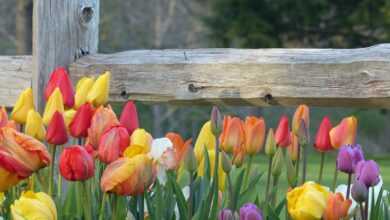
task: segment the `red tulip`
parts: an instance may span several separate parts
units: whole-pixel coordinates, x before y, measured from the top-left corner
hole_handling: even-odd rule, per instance
[[[53,116],[48,126],[46,135],[46,139],[48,143],[55,145],[61,145],[67,143],[68,139],[68,137],[65,123],[62,114],[57,111],[53,114]]]
[[[52,72],[49,80],[44,92],[45,99],[48,100],[48,99],[57,86],[60,90],[63,97],[64,105],[70,108],[73,107],[74,103],[74,89],[68,73],[66,69],[62,67],[58,67]]]
[[[289,124],[288,117],[284,115],[284,116],[281,117],[279,121],[278,127],[275,133],[275,140],[276,144],[280,147],[288,147],[290,143],[290,137]]]
[[[119,158],[123,153],[125,149],[129,146],[130,140],[129,135],[126,128],[122,126],[113,126],[105,131],[101,137],[100,140],[98,150],[98,155],[100,160],[105,163],[108,164]]]
[[[88,153],[84,147],[77,145],[65,147],[59,159],[59,169],[60,173],[66,180],[73,181],[81,181],[86,180],[93,176],[94,176],[94,162],[92,156]]]
[[[325,116],[322,121],[318,129],[315,140],[314,146],[318,151],[323,152],[329,151],[333,149],[331,144],[330,137],[329,133],[332,128],[332,125],[328,117],[326,116]]]
[[[94,110],[91,104],[89,103],[85,103],[79,107],[69,126],[70,133],[73,137],[77,138],[86,137],[88,136],[88,130],[91,124],[91,120],[93,116],[94,112]]]
[[[133,101],[128,101],[124,107],[121,114],[120,118],[120,122],[127,130],[130,136],[132,134],[135,129],[139,127],[139,124],[137,110],[135,105]]]

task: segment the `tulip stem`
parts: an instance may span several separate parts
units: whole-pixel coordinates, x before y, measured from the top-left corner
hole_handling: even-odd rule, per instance
[[[50,165],[49,172],[49,187],[48,192],[51,197],[53,197],[54,178],[54,170],[55,160],[56,150],[56,146],[54,145],[50,145],[52,146],[49,146],[51,152],[52,162]]]
[[[272,188],[273,193],[272,200],[272,204],[271,202],[272,206],[270,207],[274,207],[276,206],[277,194],[278,185],[279,175],[274,175],[273,178],[273,190]]]
[[[360,207],[361,219],[364,220],[365,220],[365,213],[363,205],[363,203],[362,201],[359,205]]]
[[[368,213],[369,203],[368,205],[369,201],[369,197],[368,195],[367,198],[365,202],[365,220],[368,220]],[[368,187],[368,193],[370,189]],[[369,193],[367,194],[369,195]]]
[[[104,218],[105,209],[105,205],[107,198],[108,194],[106,193],[104,193],[102,198],[100,207],[99,216],[99,220],[103,220]]]
[[[300,146],[303,148],[303,159],[302,174],[302,183],[303,185],[306,181],[307,164],[307,147],[305,143]]]
[[[320,167],[319,176],[318,183],[320,184],[322,183],[323,171],[325,159],[325,153],[323,152],[321,152],[321,158]]]
[[[190,176],[190,180],[189,191],[188,208],[188,216],[191,220],[192,216],[193,202],[193,191],[194,185],[193,187],[194,181],[194,175],[191,171]]]
[[[247,188],[249,176],[250,175],[253,159],[253,155],[250,155],[249,157],[249,161],[248,161],[246,173],[244,178],[244,182],[243,182],[244,184],[243,187],[244,185],[243,189],[245,190]]]
[[[144,218],[144,195],[143,193],[137,197],[138,206],[139,210],[138,216],[138,220],[143,220]]]
[[[235,196],[233,192],[233,187],[230,175],[230,173],[225,174],[227,175],[228,184],[229,190],[229,204],[228,206],[234,213],[235,209],[235,200],[234,196]]]
[[[84,194],[84,198],[87,200],[83,203],[84,205],[84,214],[85,220],[92,220],[91,204],[90,191],[90,187],[89,189],[87,181],[82,181],[81,183],[83,187]]]
[[[350,195],[351,183],[352,174],[348,174],[348,181],[347,190],[346,199],[349,199]]]
[[[270,156],[269,159],[268,167],[267,180],[266,189],[265,196],[265,200],[263,201],[267,201],[269,194],[269,190],[271,178],[271,170],[272,166],[273,156]]]
[[[296,177],[297,183],[298,185],[299,175],[300,167],[301,151],[301,146],[302,145],[298,144],[297,155],[297,159],[295,164],[296,166]]]
[[[332,190],[333,191],[334,191],[336,187],[337,182],[338,174],[337,164],[336,163],[335,170],[333,179]]]

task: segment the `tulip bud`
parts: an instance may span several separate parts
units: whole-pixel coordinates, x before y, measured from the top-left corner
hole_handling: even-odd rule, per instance
[[[138,117],[137,109],[133,101],[128,101],[123,108],[120,118],[120,122],[128,131],[129,135],[131,135],[135,129],[139,128],[139,124]]]
[[[298,147],[299,149],[298,141],[298,137],[292,132],[290,132],[290,144],[287,149],[289,153],[290,157],[292,161],[297,161],[298,157]]]
[[[261,211],[255,204],[251,203],[246,203],[248,204],[245,204],[241,207],[239,213],[240,211],[240,220],[263,220],[263,215]]]
[[[281,117],[279,121],[278,127],[275,133],[275,139],[277,146],[282,147],[288,147],[288,146],[290,143],[290,137],[289,124],[287,116],[285,116],[285,115]]]
[[[46,86],[44,93],[45,99],[48,100],[51,95],[56,88],[59,88],[63,97],[64,104],[69,108],[72,108],[74,104],[74,91],[72,83],[69,77],[69,75],[66,69],[62,67],[58,67],[52,72],[49,80]]]
[[[106,104],[108,100],[109,92],[109,86],[111,73],[107,71],[103,74],[99,76],[88,93],[87,100],[95,106],[100,106]]]
[[[48,143],[55,145],[61,145],[65,144],[68,140],[67,132],[64,120],[62,115],[60,112],[56,111],[53,115],[53,116],[48,126],[46,135],[46,139]]]
[[[226,153],[225,152],[221,152],[222,163],[222,167],[225,173],[228,173],[226,174],[230,173],[232,166],[231,162]]]
[[[287,169],[287,177],[289,185],[289,186],[294,187],[296,186],[297,182],[296,168],[295,167],[293,163],[292,156],[289,151],[287,154],[286,160],[287,159],[286,163]]]
[[[292,124],[292,129],[293,133],[299,137],[300,137],[301,129],[308,130],[309,128],[309,119],[310,121],[309,107],[306,105],[299,105],[297,108],[295,113],[294,114]],[[303,125],[302,123],[303,121]]]
[[[211,130],[213,134],[217,137],[221,134],[222,130],[222,116],[218,108],[219,107],[213,106],[211,113],[210,121],[211,123]]]
[[[355,176],[356,174],[356,179],[366,185],[367,188],[377,185],[379,183],[380,179],[379,174],[380,176],[380,172],[378,164],[375,161],[371,160],[366,161],[362,160],[357,164],[356,169]]]
[[[45,106],[43,117],[43,121],[45,125],[48,125],[52,118],[54,113],[57,111],[62,114],[64,112],[64,108],[63,99],[62,95],[59,89],[60,88],[56,88],[52,94],[50,96]]]
[[[90,103],[85,103],[79,107],[69,126],[69,130],[71,135],[76,138],[87,137],[88,135],[88,130],[91,125],[91,121],[94,113],[94,109]]]
[[[59,159],[59,170],[61,174],[66,180],[73,181],[81,181],[86,180],[94,176],[94,162],[92,156],[88,153],[84,147],[77,145],[64,148]]]
[[[284,159],[283,152],[281,148],[278,148],[278,149],[275,154],[272,161],[271,172],[273,176],[280,176],[280,175],[282,171],[283,163]]]
[[[270,157],[271,157],[275,154],[276,150],[276,143],[274,137],[274,133],[272,128],[270,128],[267,137],[265,147],[265,154]]]
[[[233,212],[229,209],[225,208],[221,210],[218,215],[218,220],[235,220],[235,218]]]
[[[94,79],[91,77],[82,77],[78,82],[76,86],[75,101],[75,106],[74,104],[75,109],[77,109],[82,105],[87,102],[87,98],[88,94],[94,83]]]
[[[241,146],[240,148],[237,148],[234,150],[232,163],[238,168],[242,166],[243,165],[246,154],[245,153],[245,148],[244,150]]]
[[[360,145],[346,145],[342,147],[341,147],[337,156],[337,169],[345,173],[351,174],[355,172],[355,169],[357,165],[360,161],[364,160],[364,156],[362,151]]]
[[[42,119],[39,113],[32,109],[28,112],[25,128],[25,134],[29,135],[41,141],[44,140],[46,132]]]
[[[325,152],[329,151],[333,149],[331,144],[330,139],[329,133],[332,128],[332,125],[328,117],[326,116],[325,116],[322,121],[318,129],[315,140],[314,146],[316,149],[317,150],[321,152]]]
[[[31,88],[28,88],[21,93],[16,103],[15,104],[13,109],[11,113],[11,119],[12,119],[18,123],[20,124],[24,124],[25,123],[27,119],[27,115],[29,111],[29,110],[34,109],[33,96],[33,92]]]
[[[351,191],[351,195],[354,200],[359,203],[365,202],[367,200],[368,196],[368,189],[365,184],[360,181],[356,180],[355,181],[352,186]]]
[[[184,157],[184,165],[186,170],[191,173],[195,172],[198,166],[198,163],[193,150],[190,146],[186,153]]]

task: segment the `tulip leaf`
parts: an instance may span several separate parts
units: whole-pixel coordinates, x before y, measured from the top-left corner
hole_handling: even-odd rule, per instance
[[[241,193],[240,193],[238,205],[241,206],[245,203],[248,202],[254,202],[256,199],[257,198],[256,187],[257,184],[261,178],[263,174],[264,173],[259,173],[259,174],[254,177],[256,178],[253,178],[246,189]]]
[[[278,205],[275,210],[275,212],[279,217],[280,215],[281,211],[282,213],[283,207],[284,207],[286,203],[286,199],[283,199]]]
[[[157,218],[159,217],[155,215],[157,214],[156,208],[153,204],[151,200],[151,197],[149,193],[145,193],[145,199],[147,206],[148,213],[150,217],[151,220],[159,219],[161,218]]]
[[[267,216],[267,220],[280,220],[280,219],[277,213],[275,213],[275,212],[272,208],[269,203],[267,203],[265,213],[267,214],[264,216]]]
[[[188,214],[187,203],[185,198],[181,189],[177,183],[175,178],[173,177],[172,173],[167,173],[168,175],[169,182],[170,182],[174,192],[176,196],[176,200],[178,207],[180,215],[180,219],[188,219]]]
[[[242,169],[238,175],[235,182],[233,186],[234,190],[233,192],[234,196],[235,197],[232,197],[237,199],[241,190],[242,185],[243,185],[242,183],[244,178],[243,178],[245,173],[245,169]],[[235,204],[233,208],[234,209],[236,209],[237,205],[235,200]]]
[[[210,180],[211,178],[211,168],[209,155],[206,147],[204,147],[204,176]]]

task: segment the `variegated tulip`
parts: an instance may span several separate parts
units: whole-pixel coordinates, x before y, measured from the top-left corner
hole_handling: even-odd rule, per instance
[[[100,160],[104,163],[108,164],[121,157],[126,148],[129,146],[130,141],[128,133],[126,128],[122,126],[118,125],[119,126],[113,126],[105,131],[101,137],[100,140],[98,150],[98,155]]]
[[[51,120],[54,113],[57,112],[61,113],[61,115],[64,111],[64,107],[63,98],[61,92],[59,88],[56,88],[49,97],[45,107],[43,117],[43,121],[45,125],[48,125]]]
[[[357,131],[357,120],[354,116],[350,116],[343,119],[342,120],[339,124],[330,130],[330,140],[333,147],[333,148],[337,149],[344,145],[351,144],[351,145],[355,144],[356,135]]]
[[[72,82],[67,71],[64,67],[58,67],[51,73],[50,78],[46,86],[44,93],[45,98],[47,101],[56,88],[58,88],[61,92],[63,99],[64,103],[68,108],[72,108],[74,104],[74,91],[73,87]]]

